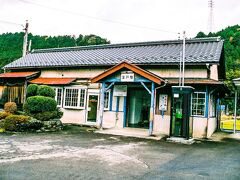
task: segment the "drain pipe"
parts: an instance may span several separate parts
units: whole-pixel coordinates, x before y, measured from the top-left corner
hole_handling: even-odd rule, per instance
[[[206,138],[208,138],[208,132],[209,120],[210,106],[209,107],[211,100],[211,95],[218,89],[220,88],[218,87],[216,88],[211,91],[210,90],[208,97],[209,95],[208,102],[208,108],[207,121],[206,134]]]

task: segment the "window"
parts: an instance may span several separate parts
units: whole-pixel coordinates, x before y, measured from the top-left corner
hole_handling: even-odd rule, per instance
[[[104,98],[104,110],[109,110],[110,102],[110,90],[106,92],[105,91]]]
[[[58,88],[56,87],[54,88],[55,92],[56,96],[55,94],[55,99],[57,103],[57,107],[62,107],[62,103],[63,93],[63,89],[62,88]]]
[[[85,105],[86,90],[85,89],[73,88],[65,88],[65,92],[64,105],[65,108],[70,108],[83,109]]]
[[[195,116],[205,116],[205,108],[206,96],[205,92],[196,92],[192,94],[192,115]]]

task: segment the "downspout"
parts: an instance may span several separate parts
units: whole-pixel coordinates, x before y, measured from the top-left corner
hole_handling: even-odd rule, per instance
[[[218,87],[214,89],[207,94],[209,94],[208,97],[209,95],[208,102],[208,108],[207,121],[206,134],[206,138],[208,138],[208,133],[209,119],[210,109],[210,105],[209,107],[211,100],[211,95],[218,89],[220,88]]]

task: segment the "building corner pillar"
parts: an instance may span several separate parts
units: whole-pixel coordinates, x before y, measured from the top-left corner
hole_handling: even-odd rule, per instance
[[[100,127],[101,131],[103,127],[103,120],[104,106],[104,102],[105,88],[105,82],[103,82],[102,85],[101,89],[100,102]]]
[[[155,93],[154,92],[155,86],[154,82],[152,82],[151,87],[151,104],[150,111],[149,126],[149,135],[151,136],[153,132],[153,127],[154,113],[154,101],[155,97],[154,99]]]

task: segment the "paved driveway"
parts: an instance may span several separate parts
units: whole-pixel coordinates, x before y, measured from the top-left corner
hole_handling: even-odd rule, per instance
[[[65,179],[69,180],[74,179],[225,179],[240,179],[240,140],[226,137],[221,141],[216,142],[200,141],[192,145],[186,145],[170,143],[162,141],[146,140],[108,135],[96,134],[89,132],[82,128],[76,128],[72,131],[67,130],[57,133],[26,134],[6,135],[0,135],[0,179],[25,179],[23,180],[32,179]]]

